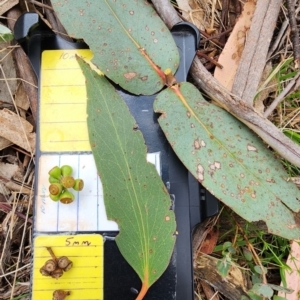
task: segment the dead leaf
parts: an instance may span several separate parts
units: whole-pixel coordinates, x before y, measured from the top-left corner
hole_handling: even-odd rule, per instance
[[[199,252],[207,254],[211,254],[217,243],[219,235],[219,233],[217,229],[213,227],[207,234],[205,239],[202,243],[199,248]]]
[[[293,271],[285,271],[286,280],[287,286],[287,287],[295,291],[291,292],[293,293],[287,294],[282,291],[279,291],[278,296],[284,297],[288,300],[298,300],[299,298],[300,286],[300,277],[299,273],[300,267],[300,247],[297,241],[293,241],[291,245],[291,250],[290,254],[286,263],[292,270]]]
[[[220,56],[218,61],[224,68],[216,68],[214,73],[214,77],[225,87],[229,90],[231,90],[236,72],[239,64],[244,47],[245,42],[247,37],[247,33],[250,28],[251,22],[255,9],[256,5],[255,0],[248,0],[244,5],[243,11],[236,24]]]
[[[27,188],[28,187],[23,186],[11,181],[10,181],[6,183],[5,184],[6,188],[7,188],[12,191],[14,191],[19,193],[30,194],[28,195],[32,194],[32,190]]]
[[[0,176],[9,180],[12,178],[19,168],[18,165],[12,164],[1,162],[0,163]]]
[[[0,80],[0,99],[6,103],[8,103],[12,104],[13,102],[12,95],[14,95],[16,91],[17,87],[17,81],[16,77],[17,77],[13,59],[12,50],[7,48],[11,44],[7,43],[1,43],[0,49],[2,49],[0,52],[0,60],[2,68],[1,67],[0,74],[0,79],[5,79],[3,78],[10,79],[6,81],[4,80]],[[1,10],[1,0],[0,1],[0,12]],[[14,79],[15,77],[15,80],[11,80]],[[4,76],[3,74],[4,71]]]
[[[35,147],[35,133],[33,133],[33,127],[30,123],[13,112],[7,109],[2,109],[4,110],[0,110],[0,121],[1,125],[0,130],[0,136],[8,140],[29,152],[33,154]]]
[[[17,89],[15,97],[16,106],[26,111],[29,109],[29,102],[26,91],[25,92],[24,86],[23,84],[19,84],[17,88]]]
[[[2,137],[0,137],[0,150],[2,150],[10,146],[11,145],[13,145],[11,144],[13,143],[8,140]]]
[[[182,11],[182,15],[185,19],[193,24],[198,28],[202,30],[204,30],[206,26],[205,27],[204,18],[204,12],[203,10],[196,1],[190,0],[177,0],[177,3],[179,7]]]
[[[0,15],[2,15],[6,12],[11,8],[19,3],[19,0],[0,0]]]

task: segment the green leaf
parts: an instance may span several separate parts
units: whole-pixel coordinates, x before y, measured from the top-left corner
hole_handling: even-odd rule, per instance
[[[0,25],[0,43],[3,42],[8,42],[14,39],[14,37],[10,29],[5,26],[1,24]]]
[[[143,283],[140,295],[141,299],[151,285],[160,277],[167,267],[174,247],[176,226],[174,212],[170,210],[171,202],[169,195],[153,164],[146,162],[146,146],[141,132],[135,129],[135,121],[123,100],[104,76],[100,76],[80,59],[79,63],[86,79],[88,124],[89,137],[98,172],[103,185],[105,206],[108,218],[118,223],[120,232],[116,238],[116,242],[123,256],[138,274]]]
[[[242,248],[243,254],[244,256],[247,261],[251,261],[253,260],[253,256],[252,253],[248,248],[244,247]]]
[[[285,180],[288,176],[280,163],[257,136],[239,121],[222,109],[205,101],[201,94],[194,86],[188,83],[181,83],[163,91],[158,95],[154,103],[154,111],[162,113],[158,121],[169,142],[178,156],[193,175],[214,195],[241,216],[250,222],[261,220],[265,221],[271,233],[290,239],[298,239],[300,235],[299,221],[292,212],[300,210],[299,191],[293,183]]]
[[[273,298],[273,300],[286,300],[288,299],[280,296],[275,295]]]
[[[272,284],[267,284],[274,290],[284,292],[284,293],[289,294],[293,293],[294,291],[293,289],[285,288],[285,287]]]
[[[216,265],[218,273],[222,276],[225,277],[228,275],[231,265],[231,257],[229,253],[227,253],[222,259],[218,260],[217,265]]]
[[[97,0],[84,1],[78,0],[66,1],[54,0],[53,6],[63,24],[71,36],[78,38],[83,38],[94,54],[93,63],[98,66],[105,75],[128,91],[135,94],[153,94],[161,89],[165,83],[165,76],[163,72],[165,69],[169,68],[175,73],[179,63],[179,57],[176,45],[168,29],[148,2],[141,0],[105,0],[101,1]]]
[[[254,268],[255,272],[261,275],[263,274],[267,274],[268,271],[264,266],[262,271],[262,268],[258,265],[254,266]]]
[[[251,289],[251,293],[252,292],[257,295],[268,298],[270,298],[272,297],[274,292],[273,290],[268,284],[256,283],[256,285],[255,283]]]

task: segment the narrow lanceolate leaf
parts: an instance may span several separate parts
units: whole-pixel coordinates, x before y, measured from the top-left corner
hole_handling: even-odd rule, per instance
[[[65,1],[53,0],[53,6],[63,24],[71,36],[84,39],[94,53],[93,63],[97,65],[105,75],[128,91],[135,94],[153,94],[162,88],[165,82],[163,71],[168,68],[172,69],[173,73],[176,71],[179,61],[178,51],[173,39],[167,27],[161,20],[148,2],[143,0],[105,0],[101,1],[97,0],[84,1],[80,0]]]
[[[89,68],[84,62],[80,61],[80,65],[86,78],[87,96],[88,127],[90,142],[98,171],[103,185],[105,206],[108,218],[118,223],[120,231],[116,239],[117,244],[122,254],[137,273],[143,282],[142,290],[138,299],[141,299],[150,286],[160,277],[168,265],[173,249],[175,241],[174,235],[176,228],[174,212],[170,210],[170,198],[166,189],[153,164],[146,162],[146,146],[141,132],[135,129],[135,121],[124,102],[104,76],[100,76]]]
[[[155,111],[162,113],[159,122],[167,138],[179,157],[195,177],[213,194],[240,215],[249,221],[265,220],[270,232],[291,239],[300,239],[300,220],[294,216],[293,211],[300,211],[300,192],[292,182],[286,182],[287,175],[280,163],[255,134],[229,114],[220,108],[205,101],[199,91],[189,83],[181,83],[165,90],[158,95],[154,104]]]

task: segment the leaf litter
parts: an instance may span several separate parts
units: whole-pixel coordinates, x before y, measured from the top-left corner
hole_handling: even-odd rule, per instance
[[[21,299],[29,299],[28,293],[29,289],[29,278],[31,255],[30,232],[30,225],[24,222],[26,215],[30,210],[31,198],[23,194],[14,194],[8,189],[4,190],[0,185],[0,230],[1,269],[0,274],[2,271],[0,294],[2,299],[8,299],[12,296],[16,297],[22,295]],[[34,166],[30,155],[22,149],[9,144],[1,149],[0,156],[1,162],[12,165],[16,164],[22,171],[26,170],[23,181],[32,186],[32,177]],[[289,130],[294,133],[300,133],[300,122],[290,122],[291,118],[296,114],[292,112],[299,107],[299,100],[295,97],[291,97],[278,106],[270,118],[277,125],[285,130]],[[290,55],[292,54],[289,42],[289,33],[285,32],[279,42],[276,52],[272,57],[273,66]],[[220,46],[216,46],[213,39],[211,41],[204,37],[201,46],[201,51],[207,51],[207,53],[217,59],[220,53]],[[300,172],[298,169],[284,162],[285,168],[289,171],[290,179],[299,183]],[[209,24],[214,24],[215,30],[211,34],[207,34],[212,37],[229,29],[225,23],[225,27],[220,27],[220,23],[208,21]],[[215,12],[221,15],[223,6],[215,7],[213,13],[210,6],[208,16],[214,16]],[[216,66],[210,63],[207,59],[203,58],[201,60],[208,69],[212,70]],[[285,20],[282,13],[277,24],[279,29]],[[294,66],[289,66],[285,73],[289,74],[295,71]],[[239,1],[228,1],[237,7],[242,3]],[[274,98],[270,97],[264,100],[264,106]],[[9,166],[7,174],[11,175],[12,169],[17,168]],[[18,258],[20,248],[23,255],[22,261]],[[226,40],[230,33],[220,35]],[[13,206],[18,216],[11,214]],[[16,274],[20,284],[14,284]],[[209,1],[210,3],[214,2],[223,4],[226,1]],[[27,110],[27,117],[31,122],[30,115],[30,110]],[[21,267],[16,266],[16,262],[23,262]],[[0,184],[3,184],[4,178],[0,177]],[[217,35],[214,40],[222,40]],[[278,86],[286,83],[278,81]],[[1,169],[5,172],[5,167],[1,164]],[[25,231],[20,232],[20,229],[27,227]],[[1,110],[5,107],[1,101]],[[34,12],[34,5],[29,6]],[[9,99],[0,99],[2,101],[9,101]],[[1,20],[5,23],[5,19]],[[25,241],[23,244],[22,239]]]

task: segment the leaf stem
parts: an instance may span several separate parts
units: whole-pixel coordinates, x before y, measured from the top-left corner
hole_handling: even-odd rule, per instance
[[[142,286],[141,290],[136,299],[137,300],[142,300],[146,294],[149,288],[148,284],[145,280],[142,285]]]

